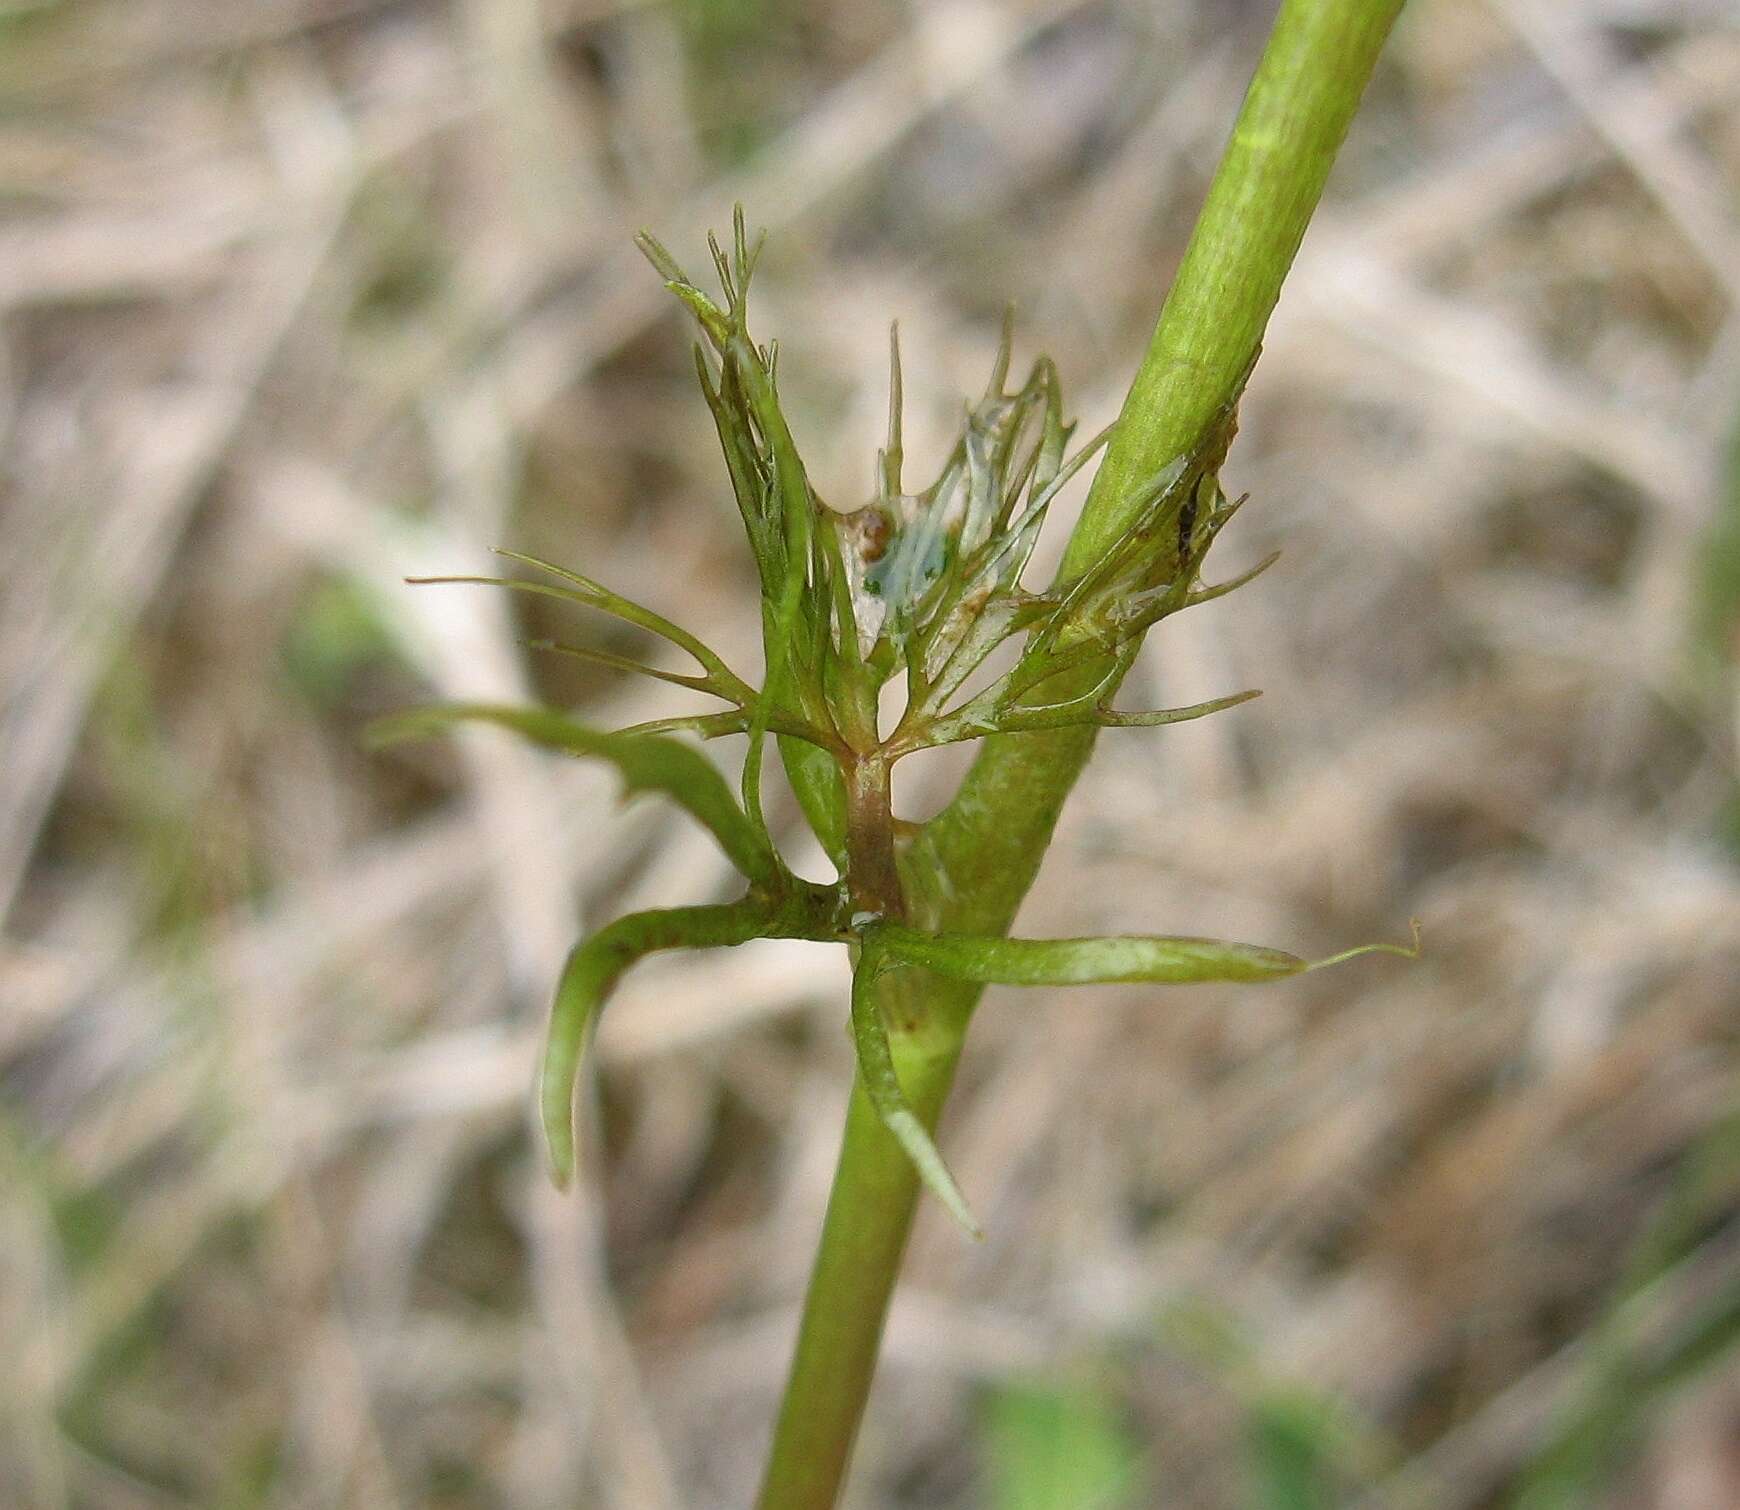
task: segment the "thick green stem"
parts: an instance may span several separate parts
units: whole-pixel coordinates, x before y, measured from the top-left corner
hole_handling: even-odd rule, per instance
[[[1258,352],[1266,326],[1375,63],[1404,0],[1285,0],[1134,381],[1066,557],[1064,575],[1074,575],[1093,560],[1131,524],[1143,483],[1202,438],[1217,416],[1236,395]]]
[[[1335,157],[1402,0],[1285,0],[1063,562],[1065,580],[1083,571],[1129,528],[1149,480],[1201,442],[1240,391]],[[1063,802],[1093,748],[1092,729],[993,737],[987,741],[953,803],[929,825],[924,844],[961,903],[949,926],[1006,929],[1035,875]]]
[[[1148,484],[1174,459],[1203,444],[1240,389],[1335,157],[1402,0],[1285,0],[1062,566],[1065,580],[1082,572],[1132,525]],[[887,1306],[912,1217],[918,1181],[906,1157],[856,1089],[794,1363],[777,1430],[760,1510],[826,1510],[834,1504],[868,1390]],[[903,860],[907,902],[919,926],[981,933],[1006,931],[1031,884],[1068,793],[1093,749],[1091,728],[990,737],[952,804],[927,826]],[[928,1126],[935,1126],[980,988],[903,970],[883,984],[902,1087]]]
[[[831,1195],[758,1510],[824,1510],[836,1504],[875,1368],[888,1305],[912,1223],[919,1187],[913,1162],[880,1122],[860,1083],[855,1081]],[[958,1033],[909,1034],[891,1034],[897,1071],[910,1102],[927,1127],[933,1129],[950,1086],[963,1040]]]

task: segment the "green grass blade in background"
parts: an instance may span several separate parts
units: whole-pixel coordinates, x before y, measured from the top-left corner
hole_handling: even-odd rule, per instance
[[[1590,1328],[1583,1384],[1523,1476],[1514,1501],[1516,1510],[1571,1510],[1593,1503],[1635,1453],[1676,1391],[1734,1363],[1740,1343],[1740,1268],[1733,1256],[1740,1230],[1740,1110],[1718,1122],[1686,1158],[1664,1209],[1637,1242],[1629,1274],[1616,1299]],[[1666,1309],[1679,1312],[1664,1327],[1644,1321],[1652,1299],[1676,1290],[1691,1290],[1690,1302],[1676,1305],[1670,1296]],[[1700,1284],[1694,1269],[1714,1252],[1714,1281]]]
[[[1320,1399],[1308,1393],[1275,1391],[1259,1396],[1251,1405],[1245,1426],[1252,1481],[1252,1510],[1334,1510],[1332,1466],[1337,1444],[1333,1420]]]
[[[1706,531],[1698,559],[1699,571],[1693,606],[1693,645],[1702,671],[1718,673],[1725,669],[1732,670],[1740,660],[1740,418],[1736,418],[1717,492],[1715,515]]]
[[[986,1460],[986,1510],[1122,1510],[1137,1504],[1136,1492],[1142,1475],[1142,1454],[1126,1423],[1099,1393],[1083,1385],[1033,1382],[1000,1384],[985,1401],[980,1422],[980,1449]]]
[[[1732,701],[1740,684],[1740,421],[1738,417],[1732,430],[1716,499],[1716,513],[1701,543],[1694,589],[1691,632],[1694,675],[1716,705],[1716,717],[1722,717],[1724,701]],[[1718,834],[1731,853],[1740,856],[1740,783],[1731,786],[1717,819]]]

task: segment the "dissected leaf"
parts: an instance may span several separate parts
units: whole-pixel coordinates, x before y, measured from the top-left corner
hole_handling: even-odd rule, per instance
[[[606,759],[618,769],[629,791],[658,791],[678,802],[712,833],[726,854],[753,883],[777,886],[785,872],[765,829],[751,822],[712,763],[694,747],[654,734],[595,731],[554,710],[478,704],[445,704],[416,709],[384,719],[371,726],[367,737],[376,745],[433,734],[463,722],[486,722],[509,728],[542,745],[570,753]]]
[[[495,554],[556,576],[571,584],[583,595],[615,614],[648,629],[688,652],[715,678],[737,691],[748,691],[747,684],[726,666],[721,657],[696,636],[653,611],[622,597],[590,579],[568,569],[523,552],[497,547]]]
[[[928,701],[933,709],[942,709],[972,674],[1004,640],[1021,631],[1048,609],[1045,600],[1018,594],[1003,594],[983,604],[976,613],[966,617],[965,632],[951,646],[940,636],[932,642],[932,651],[947,649],[947,654],[932,668],[928,661],[924,669],[928,687]]]
[[[1282,552],[1277,550],[1267,555],[1250,568],[1223,582],[1192,590],[1186,599],[1188,606],[1196,606],[1226,595],[1252,582],[1280,560]]]

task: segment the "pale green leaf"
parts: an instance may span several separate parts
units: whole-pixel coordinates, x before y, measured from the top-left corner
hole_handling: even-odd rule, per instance
[[[982,1430],[987,1469],[989,1510],[1118,1510],[1131,1505],[1141,1476],[1142,1454],[1138,1443],[1116,1409],[1098,1391],[1081,1384],[1032,1381],[997,1385],[986,1402]]]

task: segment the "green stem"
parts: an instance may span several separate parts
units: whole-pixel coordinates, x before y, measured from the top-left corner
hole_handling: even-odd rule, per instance
[[[1086,568],[1130,527],[1146,482],[1202,441],[1239,392],[1333,162],[1402,0],[1285,0],[1067,552],[1060,574],[1066,581]],[[953,803],[927,827],[925,846],[962,902],[947,925],[981,932],[1007,929],[1036,872],[1064,800],[1093,749],[1093,729],[988,738]],[[1078,674],[1086,681],[1104,668],[1088,667]]]
[[[1238,395],[1337,152],[1402,0],[1284,0],[1221,164],[1065,557],[1063,579],[1080,574],[1129,528],[1147,483],[1171,461],[1202,443]],[[870,1383],[884,1320],[913,1213],[918,1181],[910,1163],[855,1087],[839,1164],[759,1510],[827,1510],[835,1504]],[[951,805],[923,829],[901,866],[909,908],[919,926],[977,933],[1006,932],[1033,879],[1065,800],[1093,748],[1092,728],[990,737]],[[940,1113],[980,988],[912,970],[891,977],[883,984],[898,1071],[906,1094],[930,1128]]]
[[[1066,558],[1066,577],[1094,560],[1129,525],[1142,483],[1201,438],[1222,409],[1234,399],[1257,354],[1267,323],[1402,0],[1285,0],[1102,463]]]
[[[913,1161],[881,1124],[859,1081],[854,1081],[837,1169],[806,1299],[798,1340],[757,1510],[824,1510],[836,1504],[874,1372],[886,1314],[913,1219],[919,1188]],[[891,1033],[897,1071],[910,1102],[926,1126],[934,1130],[965,1040],[956,1032],[915,1035]]]

